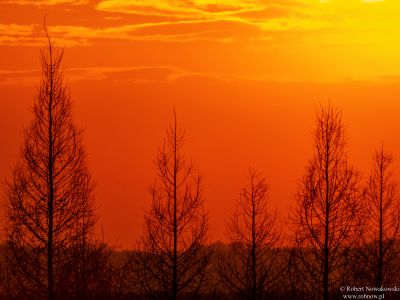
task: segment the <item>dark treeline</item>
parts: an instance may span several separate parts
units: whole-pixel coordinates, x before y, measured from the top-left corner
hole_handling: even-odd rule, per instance
[[[74,125],[70,95],[63,78],[62,65],[63,51],[54,47],[48,34],[48,47],[41,52],[42,79],[33,103],[32,120],[24,132],[24,141],[20,148],[17,162],[5,185],[4,210],[4,243],[1,249],[0,272],[0,299],[172,299],[305,299],[343,299],[343,295],[375,295],[385,299],[398,299],[400,294],[366,291],[365,287],[392,287],[399,283],[400,249],[400,201],[393,166],[393,156],[382,145],[373,156],[371,172],[367,180],[363,182],[355,167],[348,160],[346,144],[347,138],[342,121],[341,111],[330,104],[318,108],[313,133],[313,155],[307,165],[294,198],[294,207],[284,224],[278,220],[276,210],[269,203],[269,186],[265,177],[254,168],[249,168],[248,176],[242,188],[238,187],[238,199],[235,212],[227,223],[227,244],[220,243],[210,244],[208,214],[204,207],[202,174],[184,153],[184,131],[179,127],[175,112],[164,142],[156,158],[157,177],[149,189],[151,201],[150,209],[144,213],[144,228],[135,250],[121,252],[114,250],[95,235],[94,231],[97,221],[94,198],[95,183],[86,164],[86,155],[82,142],[82,131]],[[347,287],[365,288],[359,291],[348,291]],[[292,230],[283,230],[284,225]]]

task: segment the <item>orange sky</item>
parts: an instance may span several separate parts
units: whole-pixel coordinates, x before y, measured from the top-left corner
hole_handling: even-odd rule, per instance
[[[212,240],[224,240],[225,223],[233,210],[249,164],[263,172],[271,186],[271,203],[278,207],[282,221],[286,218],[296,190],[296,185],[312,152],[311,133],[316,106],[329,100],[342,108],[349,139],[350,159],[366,176],[373,151],[382,141],[400,162],[400,55],[400,24],[398,20],[400,5],[398,0],[371,1],[351,0],[228,0],[161,0],[0,0],[0,179],[6,177],[15,161],[23,127],[31,117],[29,109],[39,78],[39,48],[44,45],[42,22],[45,14],[50,32],[59,46],[65,46],[65,76],[70,84],[76,122],[85,129],[84,141],[89,154],[90,166],[98,184],[96,193],[99,217],[107,241],[116,246],[131,247],[140,233],[144,211],[151,203],[147,188],[156,174],[154,160],[175,106],[180,124],[186,129],[186,151],[205,176],[204,194],[210,215]]]

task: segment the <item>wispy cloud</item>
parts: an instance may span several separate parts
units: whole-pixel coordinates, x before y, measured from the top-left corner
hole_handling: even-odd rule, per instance
[[[91,2],[87,0],[6,0],[0,3],[10,3],[40,5],[68,4],[88,13],[92,18],[106,21],[93,24],[82,18],[70,19],[68,23],[49,24],[49,29],[53,36],[63,46],[88,46],[96,44],[100,40],[119,40],[139,42],[192,43],[207,41],[227,44],[239,40],[250,41],[246,47],[273,45],[290,40],[291,43],[307,43],[304,37],[311,39],[321,39],[320,44],[341,44],[340,36],[324,35],[319,33],[330,30],[343,31],[343,33],[361,31],[367,26],[372,27],[396,28],[394,7],[398,7],[394,0],[367,2],[363,0],[225,0],[99,0]],[[0,45],[14,46],[21,45],[43,45],[43,34],[39,25],[22,25],[13,24],[0,26]],[[382,15],[381,9],[385,6],[385,20],[374,23],[375,13]],[[321,34],[317,37],[311,34],[313,31]],[[81,6],[75,4],[87,4]]]
[[[136,83],[161,82],[165,82],[173,80],[191,72],[179,68],[168,66],[134,66],[132,67],[87,67],[69,68],[65,71],[65,75],[68,81],[72,82],[84,80],[99,81],[97,80],[120,81]],[[40,69],[31,69],[29,70],[0,70],[0,85],[20,84],[27,85],[35,85],[40,81]]]
[[[41,26],[34,24],[27,25],[9,24],[0,24],[0,46],[43,46],[47,44],[47,39],[45,39],[41,31]],[[56,36],[52,39],[59,45],[67,46],[88,45],[87,41],[81,38],[71,39],[66,38],[61,36]]]
[[[267,0],[262,1],[256,0],[201,0],[183,1],[161,0],[102,0],[97,5],[97,10],[116,13],[153,16],[161,16],[176,19],[170,22],[177,24],[184,24],[187,22],[202,22],[221,21],[242,23],[260,28],[261,30],[272,31],[279,31],[288,30],[293,28],[297,30],[305,30],[326,27],[327,23],[317,19],[311,5],[305,5],[304,1],[286,0],[287,1]]]
[[[35,25],[33,24],[28,25],[10,24],[0,24],[0,45],[8,46],[21,45],[37,45],[39,41],[37,39],[34,35],[35,35]]]
[[[49,5],[67,4],[78,5],[84,5],[89,3],[89,1],[87,0],[3,0],[2,2],[7,4],[28,5],[42,6]]]
[[[91,81],[114,82],[133,84],[148,84],[161,83],[159,84],[172,83],[182,80],[193,80],[197,81],[206,79],[207,80],[217,81],[225,83],[236,82],[282,82],[302,83],[309,82],[318,83],[331,82],[322,79],[314,80],[293,80],[266,75],[258,75],[229,73],[201,72],[166,65],[154,66],[109,67],[79,67],[66,69],[65,74],[66,79],[71,83],[82,81]],[[0,85],[15,85],[36,86],[40,81],[41,72],[39,69],[23,70],[0,70]],[[366,76],[355,81],[364,82],[377,82],[387,84],[399,83],[400,75],[386,75],[384,76]],[[356,79],[348,78],[342,78],[336,82],[354,82]]]
[[[36,69],[31,69],[33,70],[0,70],[0,85],[11,85],[15,84],[22,85],[30,85],[35,82],[37,82],[38,79],[40,75],[40,70]]]
[[[325,20],[311,19],[293,14],[288,14],[284,16],[263,18],[259,17],[249,16],[244,17],[236,14],[243,11],[254,12],[255,6],[250,5],[251,9],[246,11],[242,9],[222,11],[218,13],[200,11],[203,17],[187,18],[183,19],[179,18],[174,20],[136,23],[116,26],[100,27],[78,26],[74,25],[68,26],[60,26],[62,25],[51,26],[50,31],[57,37],[63,39],[79,39],[87,44],[94,39],[120,39],[132,41],[154,41],[183,43],[201,41],[213,41],[223,43],[228,43],[233,41],[237,38],[247,37],[252,38],[266,32],[276,33],[293,31],[293,32],[314,30],[329,27],[330,23]]]
[[[239,38],[253,39],[268,32],[306,31],[329,27],[329,22],[313,16],[311,10],[299,0],[191,0],[185,1],[163,0],[101,0],[95,5],[87,0],[8,0],[2,3],[29,4],[38,6],[62,4],[74,5],[81,4],[87,4],[85,9],[92,9],[92,15],[110,13],[102,18],[117,23],[112,26],[107,26],[108,24],[94,26],[77,24],[72,20],[70,25],[58,25],[48,26],[55,39],[67,46],[87,46],[95,43],[96,39],[118,39],[130,41],[188,43],[206,41],[213,41],[219,43],[230,43]],[[25,45],[43,45],[43,35],[38,25],[23,25],[11,24],[8,28],[0,29],[0,44],[10,46]],[[135,15],[143,16],[135,19]]]
[[[213,26],[203,26],[207,23],[211,23],[215,21],[183,21],[178,23],[174,22],[154,22],[95,28],[87,26],[61,25],[49,26],[48,29],[52,36],[52,38],[59,46],[88,46],[92,44],[94,40],[101,39],[105,39],[135,41],[149,41],[169,42],[184,43],[200,41],[212,41],[222,43],[228,43],[234,41],[234,33],[227,34],[220,28],[213,28]],[[0,24],[0,45],[7,46],[42,46],[46,44],[46,40],[44,37],[42,26],[38,24],[23,25],[13,24]]]
[[[237,39],[246,39],[253,42],[258,41],[265,43],[272,43],[279,42],[281,36],[290,34],[297,40],[296,34],[332,28],[336,21],[326,17],[325,11],[320,11],[321,4],[319,0],[223,0],[193,0],[185,1],[163,0],[101,0],[96,7],[100,11],[120,14],[125,16],[130,14],[146,16],[151,18],[162,17],[169,21],[147,22],[129,27],[136,32],[142,30],[162,31],[166,28],[171,28],[170,34],[181,34],[182,28],[189,28],[192,24],[197,24],[211,33],[210,38],[221,42],[233,41]],[[160,38],[161,41],[175,41],[173,36],[163,38],[163,35],[157,35],[141,38],[135,35],[134,40],[146,40]],[[176,39],[176,42],[183,41],[195,41],[200,39],[188,38]],[[192,34],[204,30],[191,26]],[[127,38],[121,31],[120,37]],[[97,34],[104,33],[104,29]],[[269,38],[265,39],[266,34]]]
[[[0,36],[28,36],[33,34],[34,30],[34,24],[29,25],[9,24],[0,24]]]
[[[178,18],[213,18],[219,15],[230,15],[233,13],[262,10],[265,6],[252,1],[240,0],[227,0],[215,1],[201,0],[185,1],[155,0],[142,1],[140,0],[132,0],[127,1],[121,0],[102,0],[97,5],[97,9],[104,11],[134,14],[149,15],[155,15],[162,16],[166,15]]]
[[[163,32],[158,30],[146,31],[142,30],[154,27],[160,27],[175,24],[168,22],[162,23],[148,23],[132,25],[126,25],[113,27],[95,28],[80,26],[50,26],[50,32],[56,37],[67,40],[74,40],[78,39],[87,44],[92,39],[119,39],[131,41],[149,41],[172,42],[182,43],[200,41],[212,41],[224,43],[231,42],[233,37],[221,35],[219,30],[197,30],[193,32],[185,30],[168,30]]]
[[[213,80],[228,81],[236,80],[241,77],[224,74],[218,74],[202,72],[195,72],[171,66],[134,66],[130,67],[95,67],[67,68],[65,75],[69,82],[73,82],[85,80],[94,81],[114,81],[131,83],[136,84],[171,82],[185,78],[194,77],[208,78]],[[35,85],[40,81],[40,69],[32,69],[30,70],[0,70],[0,85]]]

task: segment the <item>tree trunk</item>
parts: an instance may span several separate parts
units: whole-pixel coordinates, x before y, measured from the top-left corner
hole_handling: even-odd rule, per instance
[[[50,44],[50,77],[49,108],[48,106],[49,126],[48,130],[49,138],[49,158],[48,163],[49,185],[48,213],[48,220],[49,224],[48,231],[48,280],[48,300],[54,300],[54,286],[53,263],[53,215],[54,195],[53,160],[53,134],[52,130],[53,124],[52,112],[53,96],[53,73],[52,50]]]
[[[172,296],[172,300],[176,300],[177,298],[177,288],[178,290],[177,283],[177,228],[177,170],[177,135],[175,130],[174,143],[174,178],[173,185],[174,193],[174,199],[173,210],[174,208],[173,221],[173,277]],[[176,127],[176,116],[174,116],[175,118],[175,129]]]
[[[253,185],[252,188],[252,249],[251,253],[252,257],[251,256],[252,270],[252,293],[251,298],[252,300],[256,300],[257,298],[257,282],[256,261],[256,244],[255,215],[255,204]]]
[[[384,185],[383,178],[383,149],[382,149],[380,165],[380,185],[379,206],[379,252],[377,270],[376,287],[381,287],[382,283],[382,279],[383,257],[383,183]]]
[[[325,201],[325,229],[324,252],[324,259],[323,282],[323,300],[329,300],[329,216],[330,212],[329,195],[329,160],[330,162],[329,153],[329,140],[326,144],[325,177],[325,186],[326,190]]]

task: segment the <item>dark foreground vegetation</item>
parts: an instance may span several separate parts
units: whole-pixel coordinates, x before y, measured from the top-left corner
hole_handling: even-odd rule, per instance
[[[304,300],[311,299],[322,299],[321,290],[315,289],[307,284],[302,277],[295,273],[296,266],[293,265],[293,248],[284,247],[274,249],[274,255],[277,255],[276,273],[270,275],[275,279],[273,283],[259,290],[258,294],[253,298],[251,289],[234,290],[224,283],[218,268],[220,254],[233,255],[236,246],[217,242],[204,249],[206,253],[213,252],[207,272],[207,277],[201,290],[195,295],[188,292],[183,292],[177,295],[177,299],[213,299],[230,300],[253,299],[300,299]],[[82,295],[82,282],[78,282],[76,278],[70,274],[66,273],[55,280],[58,284],[55,293],[55,299],[104,299],[117,300],[171,299],[171,296],[160,292],[155,292],[151,296],[144,290],[142,282],[138,281],[138,276],[132,263],[132,257],[138,255],[138,251],[116,251],[108,250],[107,262],[99,268],[92,268],[85,283],[85,291]],[[14,291],[9,289],[16,283],[15,272],[3,267],[2,272],[1,299],[47,299],[31,291],[21,291],[19,286],[13,286]],[[373,281],[364,279],[366,274],[356,274],[352,272],[346,277],[344,287],[376,287]],[[350,292],[341,292],[340,286],[336,290],[332,288],[329,294],[329,299],[343,299],[343,295],[364,295],[364,293]],[[366,292],[367,295],[385,295],[384,299],[399,299],[398,292]],[[383,286],[388,287],[395,287],[395,282]],[[355,249],[352,254],[356,256],[359,250]],[[2,251],[6,251],[6,246],[2,246]],[[237,264],[243,263],[238,259]],[[363,298],[367,299],[380,299],[378,298]]]
[[[308,163],[294,199],[296,205],[284,225],[278,222],[276,210],[270,207],[268,194],[269,186],[263,175],[254,168],[249,168],[247,180],[238,192],[239,196],[235,212],[227,223],[228,243],[210,244],[208,215],[204,208],[204,199],[202,195],[203,176],[191,160],[184,155],[184,131],[179,127],[175,112],[164,142],[156,158],[157,177],[150,189],[151,207],[144,215],[144,230],[133,251],[117,252],[96,237],[94,230],[97,221],[93,193],[95,185],[87,165],[81,132],[74,124],[68,87],[64,82],[61,64],[64,51],[55,48],[48,34],[48,48],[41,52],[42,79],[33,104],[33,118],[25,131],[17,162],[7,181],[4,202],[4,223],[5,241],[1,249],[0,280],[0,299],[45,299],[52,300],[75,299],[262,299],[342,299],[353,294],[359,299],[400,299],[400,292],[378,290],[384,288],[394,288],[400,281],[399,271],[400,200],[392,163],[394,157],[382,146],[374,153],[371,172],[367,180],[362,181],[359,173],[348,160],[346,144],[347,140],[340,110],[329,104],[317,110],[313,144],[314,154]],[[369,292],[368,287],[379,289]],[[283,225],[291,229],[283,231]]]

